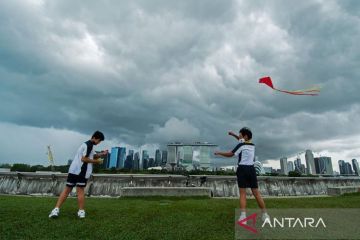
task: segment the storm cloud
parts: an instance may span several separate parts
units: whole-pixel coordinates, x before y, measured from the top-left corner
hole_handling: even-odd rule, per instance
[[[0,148],[0,162],[40,162],[44,157],[40,151],[47,142],[55,142],[62,162],[72,157],[75,148],[95,130],[103,130],[110,144],[125,144],[138,147],[148,144],[163,146],[170,141],[206,141],[218,144],[219,148],[229,150],[236,144],[227,134],[228,130],[238,131],[243,125],[253,129],[258,158],[262,161],[275,159],[308,149],[326,152],[345,159],[360,158],[360,126],[360,97],[358,91],[360,87],[360,3],[356,1],[233,1],[229,0],[175,1],[160,0],[152,1],[88,1],[84,2],[35,0],[21,1],[0,2],[0,127],[3,133]],[[275,92],[257,82],[259,78],[269,74],[278,88],[294,90],[318,85],[322,87],[320,97],[292,96]],[[18,150],[21,145],[27,155]]]

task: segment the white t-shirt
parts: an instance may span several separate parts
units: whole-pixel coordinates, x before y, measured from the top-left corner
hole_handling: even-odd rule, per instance
[[[233,154],[238,156],[238,165],[254,165],[255,159],[255,145],[252,143],[246,142],[242,142],[238,141],[241,142],[232,150]]]
[[[92,172],[93,168],[92,163],[86,163],[82,161],[82,157],[87,157],[91,159],[93,159],[94,154],[93,143],[89,140],[81,145],[77,151],[71,164],[69,169],[69,173],[77,175],[81,175],[85,177],[87,179],[89,178]]]

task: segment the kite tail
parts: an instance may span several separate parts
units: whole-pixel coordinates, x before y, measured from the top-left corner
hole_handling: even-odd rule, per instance
[[[290,91],[275,89],[273,90],[277,90],[277,91],[289,94],[296,95],[304,95],[313,96],[317,96],[319,95],[318,92],[313,92],[315,93],[304,91]]]

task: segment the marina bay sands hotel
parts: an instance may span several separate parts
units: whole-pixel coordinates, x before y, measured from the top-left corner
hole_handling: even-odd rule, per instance
[[[187,170],[199,169],[202,170],[211,170],[211,164],[213,156],[213,150],[217,145],[205,142],[197,142],[190,144],[176,142],[174,143],[169,143],[167,146],[167,150],[168,154],[167,158],[167,162],[172,168],[177,167],[185,168]]]

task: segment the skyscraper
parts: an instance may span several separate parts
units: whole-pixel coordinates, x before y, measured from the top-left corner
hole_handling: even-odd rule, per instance
[[[160,166],[161,164],[161,152],[158,148],[155,153],[155,166]]]
[[[345,163],[345,161],[344,160],[340,160],[338,161],[340,173],[342,175],[346,174]]]
[[[119,147],[118,153],[117,164],[117,168],[124,168],[125,161],[126,157],[126,148],[124,147]]]
[[[313,154],[311,150],[306,150],[305,156],[307,169],[307,174],[314,174],[316,173],[315,166],[314,158]]]
[[[302,159],[298,158],[294,161],[295,168],[295,172],[296,171],[300,173],[302,173],[301,160]]]
[[[292,161],[291,161],[287,162],[287,164],[288,172],[293,171],[294,171],[294,165]]]
[[[280,158],[281,173],[287,175],[288,173],[288,167],[287,158],[285,157],[284,157]]]
[[[109,168],[117,168],[118,156],[119,151],[119,147],[112,147],[111,150],[110,161],[108,165]]]
[[[136,170],[140,170],[140,156],[139,152],[137,152],[134,154],[133,169]]]
[[[162,161],[161,166],[165,166],[167,163],[167,152],[168,151],[164,150],[162,152]]]
[[[142,153],[142,169],[144,169],[144,170],[148,168],[148,164],[149,158],[148,152],[147,150],[143,150]]]
[[[154,158],[149,158],[148,163],[148,167],[147,165],[148,169],[150,167],[154,167],[155,166],[155,162]]]
[[[200,168],[203,170],[209,170],[211,167],[211,159],[212,161],[211,154],[211,150],[212,148],[217,146],[217,145],[205,143],[206,144],[197,143],[196,144],[200,145]]]
[[[358,175],[359,177],[360,174],[358,161],[356,159],[352,159],[352,163],[355,174],[356,175]]]
[[[345,174],[350,175],[354,174],[353,173],[352,168],[350,163],[346,162],[345,165]]]
[[[168,154],[167,159],[167,164],[171,165],[172,167],[173,168],[178,165],[178,160],[179,162],[178,155],[178,148],[183,144],[177,143],[173,143],[175,144],[168,144],[167,149]]]
[[[334,174],[332,165],[331,158],[329,157],[316,157],[318,158],[314,158],[315,168],[315,173],[318,174],[323,174],[332,175]]]
[[[306,173],[306,169],[305,164],[301,164],[301,168],[300,169],[302,174],[305,174]]]
[[[125,163],[124,164],[124,168],[127,169],[133,169],[133,162],[134,150],[129,150],[129,154],[126,157]]]
[[[190,170],[193,169],[193,150],[192,146],[183,146],[182,151],[183,149],[183,157],[181,163],[181,164],[186,170]]]

